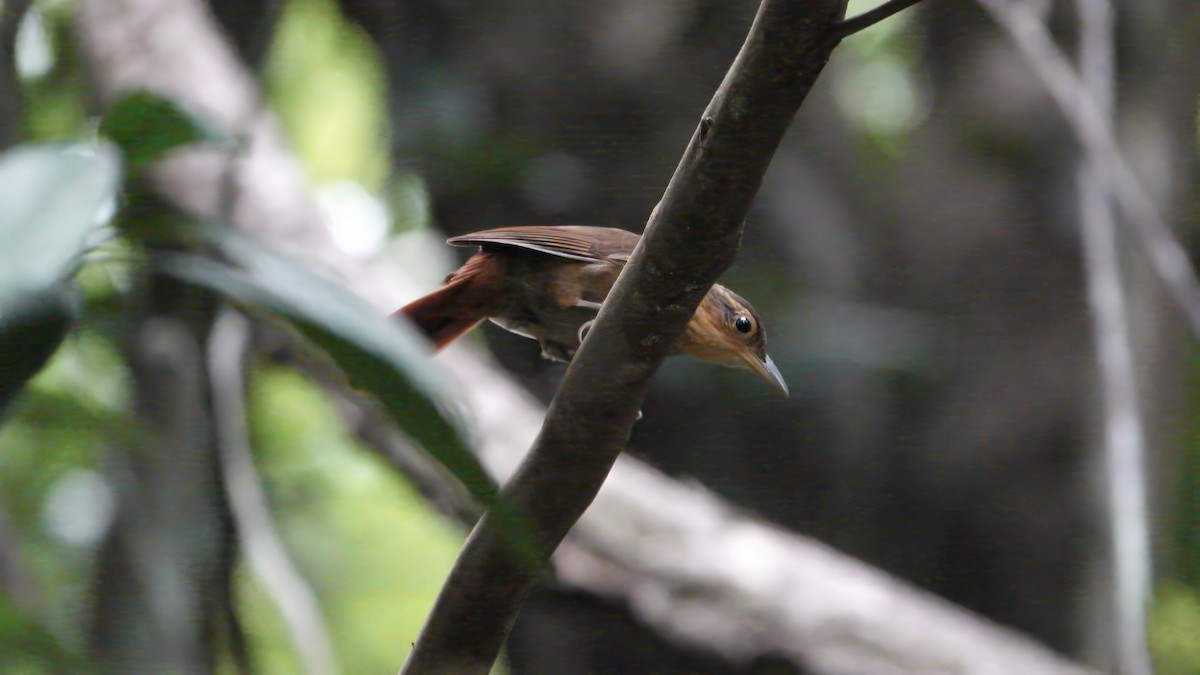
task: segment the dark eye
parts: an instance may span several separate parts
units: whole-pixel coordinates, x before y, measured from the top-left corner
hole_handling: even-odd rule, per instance
[[[737,331],[744,334],[752,332],[753,324],[751,319],[745,316],[738,316],[734,322],[734,326]]]

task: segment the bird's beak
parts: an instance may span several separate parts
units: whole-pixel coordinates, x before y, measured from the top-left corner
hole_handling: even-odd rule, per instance
[[[768,354],[764,356],[760,361],[754,354],[747,354],[743,357],[749,368],[765,379],[781,393],[787,398],[790,394],[786,383],[782,375]]]

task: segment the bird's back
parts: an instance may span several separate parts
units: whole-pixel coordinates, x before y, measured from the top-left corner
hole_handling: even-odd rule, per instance
[[[447,240],[449,244],[460,246],[478,245],[485,250],[501,251],[505,249],[527,251],[584,262],[606,262],[624,265],[640,239],[640,235],[617,228],[582,226],[519,226],[499,228],[454,237]]]

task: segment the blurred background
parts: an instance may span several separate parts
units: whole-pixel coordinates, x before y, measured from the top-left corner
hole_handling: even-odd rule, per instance
[[[776,156],[750,215],[738,260],[723,280],[753,302],[767,325],[771,353],[792,389],[784,401],[750,375],[671,358],[656,378],[628,451],[675,476],[694,480],[765,519],[815,538],[1084,661],[1105,664],[1110,588],[1100,445],[1100,398],[1082,263],[1075,176],[1079,148],[1036,78],[977,4],[932,0],[847,40],[836,52]],[[641,230],[748,28],[758,2],[703,0],[579,0],[470,3],[453,0],[209,0],[207,5],[260,83],[305,166],[339,247],[354,258],[391,260],[435,286],[460,252],[429,255],[428,239],[512,224],[587,224]],[[344,673],[394,672],[410,646],[396,635],[415,636],[463,540],[464,530],[436,513],[403,477],[357,444],[323,389],[291,370],[261,362],[253,368],[248,401],[254,452],[284,538],[320,601]],[[117,507],[105,468],[120,450],[133,377],[110,333],[86,323],[64,346],[0,427],[0,671],[74,672],[85,644],[97,555]],[[1150,644],[1161,674],[1200,672],[1200,363],[1184,326],[1132,241],[1124,248],[1140,403],[1147,422],[1156,584]],[[1188,0],[1146,0],[1117,8],[1117,109],[1122,145],[1160,207],[1188,244],[1196,232],[1200,6]],[[739,668],[677,645],[640,623],[624,608],[578,592],[537,590],[515,624],[503,667],[512,673],[579,673],[782,672],[770,664]],[[15,58],[0,79],[0,143],[88,138],[95,133],[87,67],[80,55],[69,1],[38,0],[4,37]],[[236,599],[253,664],[259,672],[295,672],[298,667],[278,614],[252,576],[238,566]],[[548,402],[564,368],[539,359],[536,344],[488,325],[473,335],[537,397]],[[123,280],[101,261],[84,268],[79,280],[92,303],[118,291]],[[1074,4],[1049,0],[1038,4],[1062,45],[1075,44]],[[854,1],[850,14],[876,4]]]

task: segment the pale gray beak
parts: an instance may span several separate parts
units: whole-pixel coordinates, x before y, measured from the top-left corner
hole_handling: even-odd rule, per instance
[[[761,362],[751,354],[743,358],[751,369],[769,382],[787,398],[789,395],[789,391],[782,375],[768,354],[764,358]]]

